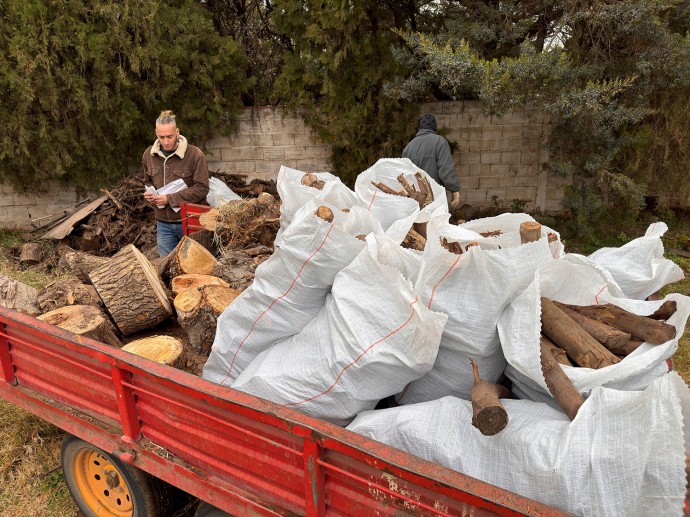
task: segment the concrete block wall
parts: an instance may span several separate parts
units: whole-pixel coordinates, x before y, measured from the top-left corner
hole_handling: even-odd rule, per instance
[[[449,140],[458,144],[453,156],[460,179],[462,202],[481,209],[499,207],[508,209],[519,206],[526,210],[547,213],[559,212],[565,188],[571,180],[552,176],[548,167],[548,154],[543,147],[549,136],[553,124],[545,114],[535,111],[515,111],[500,117],[483,115],[480,101],[454,101],[422,104],[419,112],[434,112],[440,130],[444,131]],[[239,117],[238,132],[228,137],[218,136],[205,144],[210,172],[223,172],[246,175],[248,179],[276,179],[281,164],[303,171],[331,171],[330,147],[318,141],[299,116],[275,107],[245,108]],[[47,194],[38,196],[17,194],[6,186],[0,186],[0,228],[31,229],[31,221],[54,214],[71,207],[79,201],[75,192],[62,189],[57,185],[51,185]]]

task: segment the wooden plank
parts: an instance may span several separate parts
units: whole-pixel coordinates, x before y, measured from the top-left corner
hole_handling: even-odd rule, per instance
[[[73,215],[57,226],[42,236],[43,239],[55,239],[59,240],[65,237],[73,230],[75,225],[96,210],[104,201],[108,199],[108,196],[104,195],[90,203],[78,211]]]

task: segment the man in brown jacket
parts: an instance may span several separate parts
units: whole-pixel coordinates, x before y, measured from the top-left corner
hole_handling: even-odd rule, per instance
[[[183,237],[181,219],[179,208],[181,202],[200,204],[206,204],[206,196],[209,191],[209,174],[205,156],[199,148],[188,143],[185,137],[181,135],[173,111],[162,111],[156,122],[155,131],[157,139],[144,153],[142,160],[144,179],[147,188],[144,194],[146,201],[154,205],[157,227],[157,239],[159,256],[164,256],[170,253]],[[176,181],[181,180],[177,183],[178,187],[164,194],[159,192],[163,187]]]

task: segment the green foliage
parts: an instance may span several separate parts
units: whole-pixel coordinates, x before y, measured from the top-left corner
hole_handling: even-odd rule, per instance
[[[447,11],[444,34],[428,34],[421,31],[401,32],[409,49],[394,55],[407,70],[407,76],[391,79],[385,92],[397,99],[424,100],[438,88],[452,98],[481,98],[488,113],[500,114],[514,108],[536,108],[552,115],[556,123],[548,146],[553,174],[573,176],[573,184],[564,203],[574,214],[573,225],[583,231],[590,231],[597,219],[617,213],[633,221],[650,193],[686,206],[690,198],[690,186],[685,179],[690,151],[690,117],[690,0],[639,0],[612,2],[575,3],[552,0],[540,2],[465,3]]]
[[[179,115],[181,132],[191,139],[204,137],[239,105],[240,95],[249,86],[243,72],[245,58],[241,48],[231,39],[217,35],[206,11],[193,0],[178,0],[167,2],[138,0],[79,2],[75,0],[8,0],[0,4],[0,50],[5,59],[0,61],[0,90],[4,99],[0,109],[0,178],[23,190],[40,190],[47,180],[58,179],[77,187],[94,187],[122,176],[132,164],[138,164],[144,148],[152,142],[154,120],[162,109],[171,109]]]

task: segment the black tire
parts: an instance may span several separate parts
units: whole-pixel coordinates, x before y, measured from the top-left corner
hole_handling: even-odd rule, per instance
[[[196,510],[194,517],[233,517],[232,515],[225,512],[217,508],[206,502],[201,501],[199,505]]]
[[[163,485],[161,481],[134,467],[128,465],[102,450],[74,436],[67,434],[61,447],[61,463],[67,487],[80,510],[87,517],[120,516],[143,517],[165,517],[160,511],[159,504],[163,497]]]

